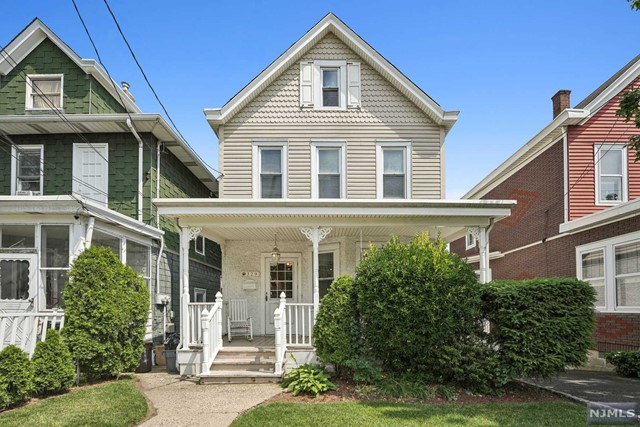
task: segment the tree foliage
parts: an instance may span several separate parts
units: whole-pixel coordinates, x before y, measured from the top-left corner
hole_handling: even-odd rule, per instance
[[[143,348],[143,341],[149,305],[149,293],[144,280],[129,267],[123,264],[109,248],[101,247],[92,247],[81,254],[74,263],[69,275],[69,282],[64,292],[66,324],[63,331],[73,358],[79,364],[81,371],[92,377],[103,378],[115,376],[122,372],[133,370],[138,364]]]
[[[631,9],[640,10],[640,0],[627,0],[630,4]]]
[[[640,90],[636,89],[632,89],[623,94],[619,106],[619,108],[616,113],[619,116],[624,118],[625,122],[633,122],[636,127],[640,129]],[[640,135],[632,135],[629,139],[629,146],[635,148],[636,152],[636,161],[640,160]],[[640,0],[637,0],[639,7],[640,5]]]

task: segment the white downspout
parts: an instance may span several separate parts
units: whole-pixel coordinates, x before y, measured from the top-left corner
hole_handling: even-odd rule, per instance
[[[137,140],[139,144],[138,153],[138,190],[137,217],[138,221],[142,221],[143,217],[143,151],[143,142],[141,138],[133,126],[131,120],[127,117],[126,123],[129,128]]]
[[[161,177],[160,172],[161,149],[162,144],[159,140],[157,146],[157,151],[156,156],[157,154],[156,165],[156,188],[155,197],[160,199],[160,181]],[[158,214],[156,208],[156,228],[160,229],[160,218]]]

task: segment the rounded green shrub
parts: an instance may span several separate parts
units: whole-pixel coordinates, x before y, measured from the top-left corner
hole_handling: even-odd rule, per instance
[[[636,378],[640,378],[640,350],[637,351],[615,352],[605,354],[605,358],[607,362],[613,364],[617,373],[622,376]]]
[[[62,392],[68,390],[73,384],[75,376],[75,368],[68,348],[58,331],[54,330],[48,330],[45,341],[38,342],[31,360],[34,373],[34,381],[35,391],[37,395],[45,395]]]
[[[347,363],[357,358],[362,334],[358,322],[356,296],[353,284],[353,278],[347,275],[342,275],[335,279],[321,302],[313,332],[314,342],[319,359],[324,362],[332,364],[339,370]]]
[[[409,243],[402,243],[395,237],[383,248],[371,248],[358,266],[354,283],[357,294],[357,307],[367,348],[388,372],[399,374],[410,372],[420,373],[427,381],[445,382],[454,380],[454,374],[446,367],[463,365],[457,361],[449,361],[445,367],[440,362],[444,356],[455,357],[463,340],[482,335],[480,286],[472,269],[458,257],[447,250],[446,243],[440,239],[433,241],[424,232]]]
[[[122,372],[133,370],[139,364],[139,358],[143,351],[143,341],[149,306],[149,294],[145,281],[129,267],[124,265],[108,247],[91,247],[80,255],[74,263],[69,273],[69,282],[65,288],[64,295],[66,323],[63,332],[72,355],[82,372],[93,378],[103,378],[115,376]]]
[[[0,352],[0,409],[4,409],[8,407],[16,405],[25,401],[32,395],[33,389],[33,369],[26,353],[14,345],[10,345]]]

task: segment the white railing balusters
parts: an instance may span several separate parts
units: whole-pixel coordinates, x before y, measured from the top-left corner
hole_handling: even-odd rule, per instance
[[[53,313],[4,313],[0,314],[0,350],[4,349],[7,345],[15,345],[27,353],[30,358],[32,356],[38,341],[45,341],[48,329],[54,329],[60,331],[64,325],[64,313],[58,313],[54,311]]]
[[[202,338],[201,319],[203,311],[205,310],[210,313],[215,303],[188,303],[188,313],[189,335],[190,341],[186,343],[187,347],[192,346],[197,346],[202,344]]]
[[[208,374],[212,363],[220,350],[223,346],[222,333],[222,313],[223,301],[221,292],[216,293],[216,301],[210,309],[204,308],[201,313],[199,318],[200,324],[200,329],[202,340],[202,356],[200,374]]]
[[[288,332],[285,336],[287,347],[308,347],[312,346],[312,337],[313,327],[315,323],[314,308],[312,303],[286,303]]]

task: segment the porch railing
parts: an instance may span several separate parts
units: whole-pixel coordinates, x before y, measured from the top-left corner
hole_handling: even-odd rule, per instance
[[[280,296],[280,303],[278,308],[274,312],[275,343],[276,360],[275,363],[275,374],[281,375],[283,372],[284,357],[287,349],[287,309],[286,295],[283,291]]]
[[[288,323],[289,321],[288,333],[286,337],[286,343],[288,347],[308,347],[312,346],[312,335],[315,319],[313,303],[291,303],[286,305],[287,315]]]
[[[201,314],[200,321],[201,327],[202,347],[201,374],[206,374],[210,372],[210,368],[213,361],[220,350],[223,346],[222,331],[222,315],[223,301],[221,292],[217,292],[216,297],[216,301],[210,309],[204,309]]]
[[[211,312],[215,304],[216,303],[189,303],[188,306],[189,338],[189,342],[187,342],[187,348],[190,346],[197,346],[202,345],[202,324],[201,320],[203,311]]]
[[[0,314],[0,351],[9,345],[15,345],[27,353],[30,359],[38,341],[45,341],[48,329],[52,329],[60,331],[64,325],[64,312],[55,312],[49,313],[4,313]]]

